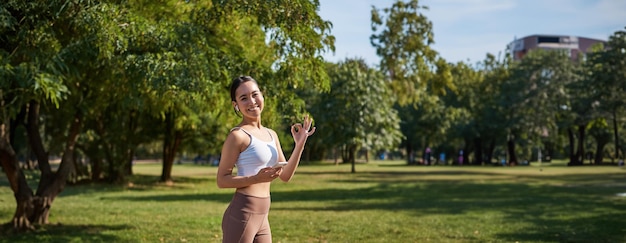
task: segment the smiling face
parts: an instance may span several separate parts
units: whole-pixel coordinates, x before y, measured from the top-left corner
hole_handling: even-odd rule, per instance
[[[264,106],[264,98],[256,82],[251,81],[241,82],[235,91],[235,99],[232,104],[237,107],[244,117],[256,117],[260,116]]]

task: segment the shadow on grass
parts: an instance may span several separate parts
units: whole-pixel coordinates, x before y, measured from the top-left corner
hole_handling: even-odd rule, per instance
[[[302,171],[298,174],[314,177],[330,174],[330,178],[321,179],[315,189],[286,191],[276,190],[272,192],[272,211],[331,211],[354,212],[373,210],[385,210],[413,215],[415,218],[432,216],[472,218],[477,219],[465,223],[479,228],[484,221],[479,215],[495,214],[504,222],[502,227],[508,227],[506,222],[524,222],[524,226],[509,233],[500,233],[495,236],[504,242],[626,242],[626,200],[614,196],[619,192],[626,192],[623,173],[597,174],[535,175],[504,174],[485,171],[450,170],[446,171],[416,171],[362,172],[355,174],[347,172],[320,172]],[[225,190],[221,193],[181,193],[174,188],[171,193],[161,193],[153,195],[104,196],[103,200],[149,201],[158,202],[197,201],[213,201],[227,204],[232,196],[232,190]],[[55,231],[53,238],[67,242],[78,236],[86,236],[102,242],[116,241],[98,233],[103,230],[118,230],[124,227],[96,226],[60,226],[37,233],[43,236]],[[135,187],[117,186],[111,189],[105,185],[86,185],[69,189],[69,194],[98,193],[113,190],[150,190],[163,186],[155,182],[155,176],[133,176]],[[175,179],[181,189],[191,184],[215,184],[214,179],[181,177]],[[73,236],[56,236],[65,232],[75,232]],[[334,188],[338,183],[351,185]],[[16,240],[33,238],[25,236]]]
[[[537,241],[550,242],[591,242],[595,243],[626,242],[626,231],[624,227],[626,220],[626,214],[622,209],[620,213],[610,213],[591,216],[566,219],[539,217],[535,217],[530,221],[534,226],[519,229],[514,233],[502,233],[495,235],[500,239],[505,239],[523,242]],[[587,209],[587,211],[594,211],[593,207]],[[516,219],[509,217],[513,220],[520,220]]]
[[[100,193],[103,191],[111,192],[120,191],[150,191],[159,188],[167,188],[175,190],[178,189],[184,189],[194,185],[203,184],[207,182],[207,178],[187,177],[176,177],[173,179],[174,183],[169,185],[161,182],[159,182],[160,177],[149,175],[134,175],[129,180],[129,181],[123,184],[113,184],[102,182],[97,182],[73,185],[67,185],[61,193],[61,196],[65,196],[84,195],[92,193]]]
[[[176,194],[139,196],[125,196],[103,197],[100,199],[104,200],[117,201],[121,200],[130,201],[151,201],[166,202],[189,201],[211,201],[220,202],[225,204],[229,203],[233,196],[233,191],[224,192],[224,193],[195,194]]]
[[[620,173],[597,175],[563,175],[546,178],[542,176],[513,176],[482,180],[427,180],[414,176],[413,181],[407,182],[405,176],[422,174],[411,172],[371,172],[356,176],[350,180],[339,180],[335,182],[362,184],[366,185],[375,181],[374,185],[356,189],[339,189],[333,188],[272,193],[272,201],[286,203],[273,206],[271,210],[330,211],[356,212],[371,210],[386,210],[413,214],[416,218],[437,215],[448,217],[455,217],[459,215],[480,215],[496,214],[506,223],[501,227],[507,227],[506,222],[523,222],[531,226],[515,229],[516,233],[495,235],[504,242],[529,241],[572,242],[626,242],[626,213],[625,200],[614,195],[626,189],[623,183],[624,175]],[[451,175],[468,176],[475,172],[435,172],[447,178]],[[526,183],[534,180],[539,181],[548,179],[565,183],[558,184],[540,183]],[[476,221],[466,223],[480,229],[481,218],[477,216]],[[328,201],[324,203],[291,203],[297,201]],[[387,180],[394,177],[398,180]]]
[[[375,211],[385,210],[410,214],[417,218],[434,216],[476,218],[467,224],[480,228],[482,223],[487,224],[494,223],[479,216],[493,214],[505,224],[501,227],[507,227],[506,222],[524,222],[523,227],[512,231],[516,233],[502,233],[495,236],[505,242],[525,241],[536,242],[625,242],[626,209],[624,199],[616,197],[616,193],[626,191],[626,186],[622,183],[625,175],[621,173],[604,174],[544,175],[507,175],[476,171],[457,171],[411,172],[393,171],[391,172],[365,172],[319,181],[330,186],[319,185],[316,189],[283,191],[275,189],[272,193],[272,211],[307,211],[316,212],[323,211],[352,212],[357,213],[370,210]],[[232,196],[232,190],[222,193],[148,195],[111,197],[106,199],[111,200],[148,201],[214,201],[227,204]],[[337,188],[331,187],[340,183],[353,185]],[[304,172],[314,177],[318,172]],[[453,179],[457,177],[461,177],[469,179]],[[326,176],[330,173],[320,172]],[[336,172],[338,176],[345,173]]]
[[[112,231],[127,230],[133,226],[126,225],[73,225],[53,224],[41,226],[38,226],[36,230],[31,232],[15,232],[10,224],[4,224],[0,226],[2,230],[0,233],[0,242],[123,242],[125,240],[115,236],[110,233],[101,233],[105,231]]]

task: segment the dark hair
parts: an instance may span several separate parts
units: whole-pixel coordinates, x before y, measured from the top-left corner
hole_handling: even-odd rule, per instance
[[[233,79],[230,86],[230,93],[231,99],[232,101],[236,101],[236,97],[235,96],[236,90],[241,84],[246,82],[251,81],[258,85],[257,81],[252,78],[253,77],[247,76],[240,76]]]

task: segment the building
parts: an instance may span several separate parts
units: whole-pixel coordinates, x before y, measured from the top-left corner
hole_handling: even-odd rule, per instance
[[[508,45],[511,56],[514,60],[519,60],[526,54],[533,49],[538,48],[552,50],[566,50],[569,52],[571,60],[576,60],[581,53],[584,54],[595,44],[600,43],[606,44],[606,41],[582,37],[558,35],[530,35],[532,36],[527,36],[520,39],[516,39]]]

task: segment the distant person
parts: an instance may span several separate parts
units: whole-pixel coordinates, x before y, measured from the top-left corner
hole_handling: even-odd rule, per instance
[[[431,165],[431,151],[430,147],[427,147],[425,151],[425,161],[426,165]]]
[[[459,165],[463,165],[463,161],[464,159],[463,154],[463,150],[460,150],[458,159]]]
[[[235,193],[223,216],[222,222],[223,242],[272,242],[271,232],[268,217],[270,206],[270,183],[277,178],[287,183],[292,177],[298,166],[307,138],[315,132],[315,127],[312,127],[312,121],[307,115],[304,119],[303,124],[297,123],[290,128],[295,143],[293,151],[288,161],[285,158],[276,132],[261,125],[261,116],[264,106],[264,97],[255,80],[247,75],[233,79],[230,88],[230,93],[233,107],[236,113],[241,115],[242,121],[230,131],[223,145],[217,175],[217,184],[219,188],[235,188]],[[276,168],[272,167],[281,161],[287,161],[286,165]],[[233,175],[233,169],[236,165],[238,174]]]

